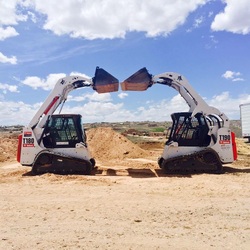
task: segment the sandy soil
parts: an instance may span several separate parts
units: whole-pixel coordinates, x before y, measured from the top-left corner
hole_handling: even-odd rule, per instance
[[[174,249],[250,249],[250,190],[249,186],[250,176],[250,145],[239,139],[237,140],[239,157],[238,161],[224,167],[225,173],[220,175],[210,174],[176,175],[164,175],[158,167],[156,161],[162,150],[162,143],[144,143],[139,146],[134,144],[108,128],[88,131],[89,146],[97,162],[97,167],[91,176],[75,175],[64,175],[46,174],[38,176],[33,176],[28,167],[22,167],[15,161],[16,143],[15,135],[0,135],[0,201],[1,207],[0,226],[0,249]]]

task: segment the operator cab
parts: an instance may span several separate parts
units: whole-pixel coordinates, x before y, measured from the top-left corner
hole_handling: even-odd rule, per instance
[[[202,113],[197,113],[193,118],[191,112],[181,112],[179,113],[173,113],[171,116],[173,122],[169,138],[166,144],[168,144],[171,142],[178,142],[179,147],[180,146],[192,146],[205,147],[209,145],[211,141],[211,137],[208,135],[209,129],[208,125],[207,124],[206,119]]]
[[[81,116],[82,115],[74,114],[58,114],[56,115],[52,115],[45,126],[43,136],[42,134],[42,139],[43,143],[46,148],[73,148],[75,147],[77,143],[84,143],[86,146],[86,137],[85,132],[82,127]]]

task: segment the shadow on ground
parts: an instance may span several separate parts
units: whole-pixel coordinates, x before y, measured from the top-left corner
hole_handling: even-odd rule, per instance
[[[148,178],[163,177],[167,177],[172,178],[170,177],[187,178],[192,178],[193,175],[208,174],[216,174],[214,173],[195,172],[193,173],[186,172],[182,173],[174,173],[168,174],[164,173],[162,169],[143,169],[133,168],[121,169],[107,168],[95,167],[90,176],[128,176],[134,178]],[[250,173],[250,168],[235,168],[227,166],[223,168],[223,173],[222,171],[221,175],[227,174],[246,173]],[[75,173],[71,172],[73,173],[56,173],[54,174],[65,175],[85,175],[81,173]],[[22,174],[22,176],[34,176],[36,175],[31,172],[33,171],[29,171],[27,172]],[[40,175],[44,174],[46,173],[42,173]]]

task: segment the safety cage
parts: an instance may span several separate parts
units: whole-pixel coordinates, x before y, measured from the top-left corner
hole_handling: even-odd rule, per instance
[[[197,113],[196,115],[192,117],[192,113],[188,112],[182,112],[178,113],[173,113],[171,116],[173,122],[169,138],[167,142],[167,144],[172,141],[177,142],[179,146],[195,146],[204,147],[209,145],[211,140],[211,138],[208,134],[209,129],[204,116],[200,113]]]
[[[71,115],[64,115],[60,114],[58,115],[52,115],[48,121],[44,130],[43,137],[43,143],[46,148],[74,148],[76,144],[81,142],[85,143],[86,141],[86,137],[85,132],[83,132],[81,120],[81,115],[76,115],[69,114]]]

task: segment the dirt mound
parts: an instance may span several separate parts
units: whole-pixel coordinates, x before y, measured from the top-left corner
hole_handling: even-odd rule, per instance
[[[16,155],[18,142],[18,135],[16,134],[5,133],[1,133],[0,136],[0,162],[11,161],[16,159]]]
[[[250,155],[250,143],[248,143],[246,139],[238,138],[236,138],[236,142],[238,154],[241,155]]]
[[[144,141],[146,142],[142,142],[138,143],[138,147],[139,145],[142,149],[147,150],[157,149],[161,149],[163,150],[165,142],[166,141],[162,142],[150,141]]]
[[[114,131],[111,127],[100,127],[96,128],[90,129],[86,132],[87,136],[88,145],[91,153],[95,159],[100,160],[125,159],[123,158],[140,158],[149,156],[150,154],[148,151],[144,150],[135,144],[130,141],[124,136],[119,133]]]

